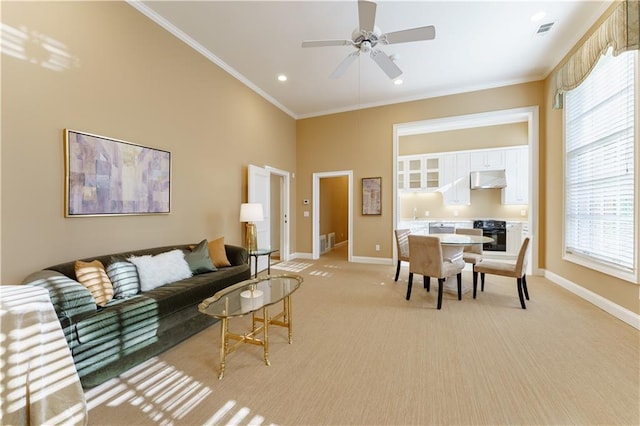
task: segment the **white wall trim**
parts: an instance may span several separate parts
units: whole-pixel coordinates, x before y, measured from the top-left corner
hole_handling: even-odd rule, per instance
[[[546,270],[541,270],[545,278],[598,307],[606,312],[637,329],[640,330],[640,315],[637,314],[599,295],[577,284],[554,273]]]
[[[352,262],[357,263],[377,264],[382,265],[393,265],[393,259],[389,258],[368,257],[360,256],[353,256],[352,258]]]
[[[313,260],[313,257],[312,253],[298,252],[294,253],[291,253],[290,259],[288,260],[299,259],[308,259]]]

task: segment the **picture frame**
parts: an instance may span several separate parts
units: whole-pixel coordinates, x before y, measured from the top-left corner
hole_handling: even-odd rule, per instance
[[[381,215],[381,177],[362,178],[362,215]]]
[[[112,138],[69,129],[64,129],[65,182],[65,217],[107,216],[161,214],[169,214],[171,197],[171,153],[167,151],[151,148]]]

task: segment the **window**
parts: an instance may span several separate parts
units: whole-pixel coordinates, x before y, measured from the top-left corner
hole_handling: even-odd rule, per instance
[[[600,59],[588,77],[575,89],[565,93],[565,210],[564,247],[566,259],[629,281],[637,282],[636,248],[637,242],[635,203],[635,170],[634,149],[636,137],[635,126],[635,91],[637,51],[629,51],[613,57],[611,50]]]

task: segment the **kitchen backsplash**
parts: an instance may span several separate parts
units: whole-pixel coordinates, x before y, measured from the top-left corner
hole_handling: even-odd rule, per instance
[[[504,219],[516,219],[527,220],[529,211],[528,205],[502,205],[501,200],[501,189],[481,189],[471,191],[471,203],[467,206],[447,206],[443,204],[442,194],[438,192],[418,192],[400,193],[398,197],[399,207],[399,214],[401,219],[411,219],[415,217],[419,219],[429,218],[436,219],[456,218],[471,219],[483,218]]]

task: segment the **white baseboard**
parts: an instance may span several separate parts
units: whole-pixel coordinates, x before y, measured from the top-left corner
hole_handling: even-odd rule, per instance
[[[630,325],[635,328],[640,330],[640,315],[637,314],[599,295],[575,283],[547,270],[541,270],[545,278],[573,293],[600,308],[606,312]]]
[[[351,260],[355,263],[367,263],[371,264],[392,265],[393,263],[393,259],[387,258],[368,257],[358,256],[353,256]]]
[[[301,259],[313,259],[312,253],[305,253],[295,252],[297,253],[292,253],[290,259],[288,260]]]

